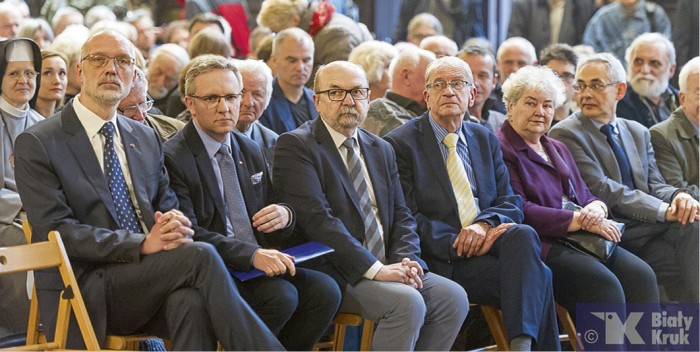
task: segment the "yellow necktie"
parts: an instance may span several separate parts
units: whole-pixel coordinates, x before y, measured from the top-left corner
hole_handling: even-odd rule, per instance
[[[457,142],[459,137],[456,133],[450,133],[444,138],[443,142],[448,148],[448,153],[446,163],[448,173],[458,205],[459,214],[462,227],[466,227],[472,224],[477,215],[477,210],[474,197],[467,174],[462,161],[458,155],[456,149]]]

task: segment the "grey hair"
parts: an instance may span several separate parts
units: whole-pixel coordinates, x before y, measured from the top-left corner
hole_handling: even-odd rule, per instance
[[[54,29],[58,23],[63,16],[66,16],[75,14],[80,16],[84,24],[84,17],[80,11],[73,7],[67,6],[63,7],[60,7],[55,13],[51,20],[51,24]]]
[[[185,49],[177,44],[171,43],[167,43],[158,47],[154,52],[151,58],[151,62],[155,61],[155,60],[159,55],[168,54],[172,56],[177,60],[180,65],[180,71],[190,60],[189,55]]]
[[[425,24],[436,30],[435,31],[439,34],[443,34],[443,27],[439,19],[435,16],[429,13],[424,12],[416,15],[409,21],[407,28],[407,34],[413,34],[418,26]]]
[[[526,91],[532,90],[544,93],[552,96],[553,105],[556,108],[560,106],[565,102],[566,98],[564,93],[566,89],[562,81],[553,70],[545,66],[525,66],[512,74],[507,78],[502,87],[504,104],[505,102],[507,107],[509,103],[516,103],[522,98]]]
[[[289,38],[293,40],[300,46],[307,44],[311,49],[311,55],[313,58],[313,53],[315,48],[313,40],[311,36],[305,31],[297,27],[290,27],[292,28],[287,28],[281,31],[275,35],[272,44],[272,54],[273,56],[277,55],[280,46],[285,39]]]
[[[131,89],[133,90],[136,89],[142,89],[145,93],[147,90],[148,83],[147,78],[145,73],[142,69],[137,66],[136,68],[135,66],[135,77],[133,81],[133,85]]]
[[[54,34],[52,29],[50,25],[44,19],[38,18],[27,18],[21,22],[18,31],[17,38],[26,38],[33,39],[34,33],[38,30],[42,30],[51,43],[54,39]]]
[[[108,7],[104,5],[99,5],[90,8],[85,15],[84,19],[84,23],[86,27],[90,28],[98,22],[106,20],[111,21],[116,21],[117,18],[113,11]]]
[[[580,72],[582,68],[591,63],[602,63],[608,66],[608,77],[614,82],[625,82],[626,78],[626,72],[620,61],[615,56],[610,53],[598,53],[582,59],[581,59],[578,64],[576,72],[576,77],[578,77]]]
[[[468,64],[464,61],[456,57],[450,56],[446,56],[438,59],[434,61],[427,66],[425,74],[425,78],[426,84],[431,83],[429,79],[433,72],[439,69],[450,67],[451,68],[455,68],[462,69],[467,77],[467,81],[472,85],[474,81],[472,72]]]
[[[194,94],[194,87],[193,83],[197,76],[216,70],[227,70],[234,73],[240,86],[242,87],[242,78],[240,72],[234,63],[233,59],[227,58],[216,55],[206,54],[197,57],[192,60],[185,76],[185,89],[186,95],[190,95]]]
[[[496,60],[492,52],[485,47],[478,45],[468,45],[458,52],[457,57],[462,58],[463,56],[470,57],[474,56],[479,57],[490,58],[493,65],[492,70],[495,75],[496,71],[497,73]]]
[[[363,68],[359,65],[352,63],[348,61],[336,61],[320,66],[316,72],[314,79],[314,85],[313,87],[315,92],[318,92],[320,89],[320,84],[319,79],[325,71],[327,69],[330,67],[339,66],[339,65],[354,70],[358,73],[367,81],[366,73]]]
[[[434,53],[423,49],[412,47],[408,47],[402,51],[396,56],[392,60],[389,67],[389,75],[393,78],[396,73],[397,69],[401,69],[408,68],[415,69],[419,63],[422,58],[426,58],[432,62],[437,58]]]
[[[700,57],[696,57],[692,59],[685,64],[681,70],[679,74],[679,87],[681,92],[695,94],[694,92],[687,92],[687,80],[691,74],[696,75],[700,74]]]
[[[257,74],[263,77],[265,81],[265,100],[264,104],[263,109],[266,109],[271,99],[273,88],[272,84],[273,80],[272,72],[268,65],[261,60],[241,60],[236,62],[236,65],[240,71],[241,75],[253,75]]]
[[[371,40],[362,43],[355,47],[350,53],[348,60],[349,61],[362,66],[366,73],[370,84],[381,81],[385,67],[387,67],[393,58],[397,56],[398,50],[392,45],[383,41]]]
[[[503,52],[507,49],[511,47],[517,47],[521,50],[527,53],[531,58],[532,63],[537,61],[537,56],[535,48],[532,43],[528,40],[522,37],[511,37],[501,43],[496,55],[496,60],[500,61]]]
[[[625,52],[625,58],[628,67],[631,67],[633,59],[632,54],[637,48],[640,44],[655,44],[659,43],[663,45],[666,52],[668,61],[670,65],[676,64],[676,55],[675,48],[673,44],[668,38],[663,35],[659,33],[643,33],[634,39],[634,40],[627,48]]]

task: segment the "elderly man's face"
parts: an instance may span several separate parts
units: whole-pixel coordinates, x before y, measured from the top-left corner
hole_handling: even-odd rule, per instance
[[[660,96],[665,91],[668,86],[670,76],[672,76],[675,66],[670,63],[664,46],[660,43],[642,43],[631,54],[631,62],[628,63],[628,80],[633,90],[637,93],[642,96],[651,98]]]
[[[83,25],[83,17],[79,14],[68,14],[61,17],[57,22],[55,28],[53,28],[55,37],[57,36],[65,30],[69,26],[74,24],[78,24]]]
[[[369,106],[368,80],[362,69],[346,62],[334,62],[325,67],[319,76],[318,90],[313,97],[321,118],[335,130],[348,136],[365,120]],[[357,97],[361,96],[366,93],[363,99],[352,97],[353,93]],[[345,90],[354,90],[354,92],[345,92]],[[345,95],[342,100],[331,100],[338,99]]]
[[[241,131],[246,131],[252,123],[259,119],[265,108],[267,95],[266,88],[267,81],[264,75],[256,72],[242,72],[243,85],[242,94],[242,98],[240,104],[240,113],[237,125],[237,128]]]
[[[576,97],[583,116],[601,122],[606,123],[612,120],[615,115],[616,111],[617,102],[624,97],[626,89],[626,82],[613,82],[608,73],[608,67],[605,63],[599,62],[590,62],[578,70],[576,77],[576,84],[580,87]],[[599,89],[592,89],[591,85],[599,87]],[[582,89],[585,84],[586,90]]]
[[[139,85],[132,88],[128,96],[119,103],[118,110],[119,113],[133,120],[142,122],[146,119],[148,110],[152,107],[153,101],[148,98],[146,92],[144,85]]]
[[[407,37],[408,41],[412,43],[417,46],[419,45],[422,40],[428,37],[433,36],[438,34],[435,28],[427,24],[420,24],[415,28],[413,32],[408,34]]]
[[[426,83],[433,85],[436,83],[445,85],[445,88],[436,87],[426,88],[424,93],[428,108],[435,119],[439,120],[446,119],[462,119],[469,107],[473,104],[476,93],[476,89],[467,74],[463,67],[453,66],[442,66],[432,71]],[[467,84],[461,90],[452,87],[451,82],[467,81]]]
[[[148,93],[156,100],[166,97],[171,90],[177,86],[178,80],[178,76],[180,69],[180,65],[176,58],[169,54],[165,53],[161,53],[155,57],[149,65],[147,80],[148,80]]]
[[[13,10],[0,13],[0,37],[10,39],[15,38],[18,32],[21,15],[18,10]]]
[[[135,44],[140,50],[145,51],[149,50],[156,42],[156,29],[154,26],[153,22],[150,18],[144,17],[133,23],[133,24],[137,31],[137,39]]]
[[[125,37],[109,32],[105,32],[92,37],[85,46],[84,55],[78,68],[78,72],[81,82],[81,95],[101,105],[112,105],[117,106],[120,101],[129,94],[135,74],[134,67],[134,55],[131,44]]]
[[[310,78],[313,67],[314,47],[313,42],[306,41],[300,46],[295,39],[288,37],[281,42],[272,58],[272,64],[278,77],[278,80],[282,86],[300,87],[306,84]]]
[[[700,124],[700,77],[697,72],[690,74],[687,79],[685,89],[680,94],[679,98],[684,112],[687,117],[696,124]]]
[[[192,82],[194,88],[192,96],[185,96],[185,102],[196,125],[208,135],[218,141],[223,142],[236,125],[239,113],[241,86],[235,74],[229,70],[219,69],[197,75]]]
[[[524,50],[517,45],[510,45],[510,46],[503,48],[497,60],[497,64],[501,82],[505,82],[509,75],[515,72],[519,69],[523,67],[535,64],[536,58],[530,56],[527,51]]]

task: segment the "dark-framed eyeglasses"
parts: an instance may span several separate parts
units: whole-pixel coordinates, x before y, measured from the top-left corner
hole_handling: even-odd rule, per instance
[[[224,102],[228,105],[233,105],[238,103],[236,100],[242,96],[241,92],[236,94],[218,95],[209,95],[205,96],[189,95],[189,97],[197,99],[203,102],[207,108],[212,109],[216,108],[219,104],[220,100],[223,98]]]
[[[448,86],[452,87],[453,91],[460,91],[464,89],[468,86],[472,85],[472,83],[462,80],[456,80],[448,82],[444,81],[437,81],[432,83],[426,84],[426,88],[435,90],[440,91],[444,90]]]
[[[354,88],[352,89],[331,89],[315,92],[317,94],[321,94],[326,93],[331,101],[344,101],[346,97],[349,93],[353,100],[364,100],[368,98],[369,88]]]
[[[154,101],[151,97],[147,96],[147,100],[143,103],[126,106],[122,108],[117,109],[119,113],[125,116],[132,116],[142,112],[147,112],[153,107]]]
[[[131,68],[134,64],[135,60],[127,55],[121,55],[114,57],[112,57],[100,54],[89,54],[82,58],[80,62],[87,61],[92,67],[99,68],[104,67],[110,60],[114,62],[119,68],[123,69],[127,69]]]
[[[577,92],[582,92],[589,88],[592,90],[597,92],[602,90],[610,86],[617,84],[621,82],[613,82],[606,84],[602,82],[593,82],[589,84],[583,83],[578,83],[573,86],[573,89]]]

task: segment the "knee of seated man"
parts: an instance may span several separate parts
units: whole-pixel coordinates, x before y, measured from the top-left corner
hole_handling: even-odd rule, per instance
[[[404,290],[390,299],[394,302],[390,315],[391,314],[395,316],[400,316],[405,323],[413,325],[419,328],[419,327],[423,325],[427,310],[425,302],[422,296],[418,290],[406,286],[409,290]]]
[[[194,241],[196,242],[184,244],[173,251],[178,251],[177,256],[183,261],[191,264],[192,268],[196,270],[210,270],[212,266],[220,266],[225,269],[223,261],[214,247],[210,243]]]
[[[507,229],[501,236],[506,240],[509,245],[516,246],[520,249],[532,248],[536,250],[539,255],[540,243],[539,237],[537,233],[533,228],[528,225],[518,224]]]

